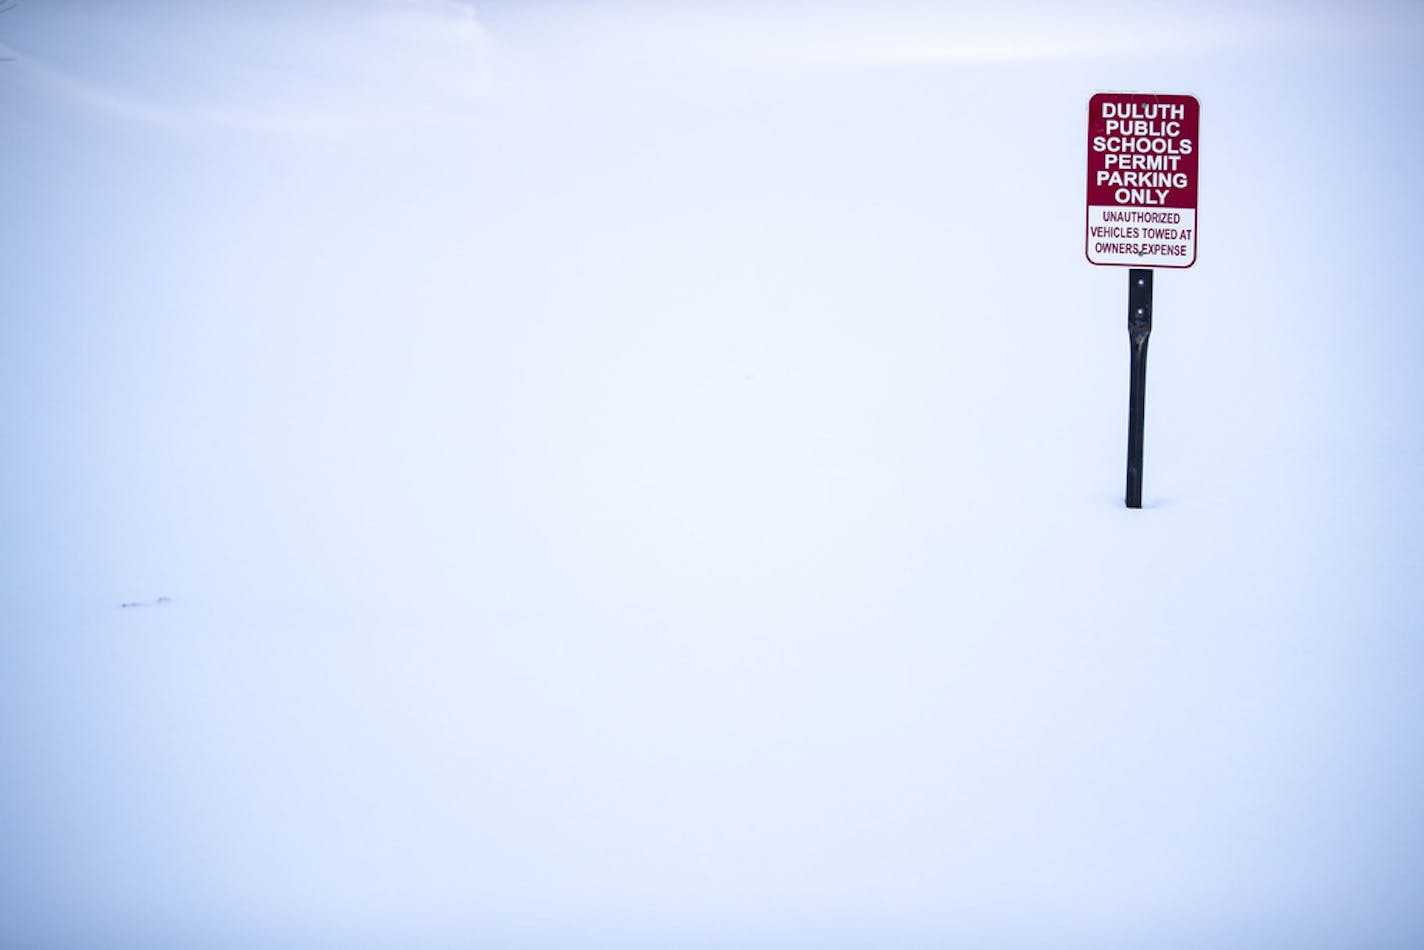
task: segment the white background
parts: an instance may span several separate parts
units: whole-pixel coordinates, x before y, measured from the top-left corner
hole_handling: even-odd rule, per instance
[[[1193,265],[1196,255],[1196,214],[1194,209],[1157,209],[1128,206],[1089,206],[1087,210],[1086,257],[1092,264],[1102,266],[1156,267],[1183,269]],[[1118,212],[1164,213],[1175,216],[1170,224],[1110,219],[1106,215]],[[1155,247],[1183,248],[1183,254],[1123,252],[1122,248],[1150,248]],[[1169,238],[1144,236],[1149,232],[1167,231],[1179,233],[1185,229],[1190,235],[1184,239],[1179,236]],[[1094,234],[1094,228],[1107,228],[1107,233],[1101,236]],[[1100,251],[1099,245],[1110,246]]]
[[[0,486],[0,944],[54,947],[1406,947],[1423,941],[1421,839],[1421,332],[1417,315],[1421,19],[1410,4],[1013,5],[346,3],[70,3],[19,2],[0,26]],[[1127,386],[1126,273],[1083,261],[1083,133],[1089,96],[1102,89],[1190,92],[1203,102],[1199,263],[1158,275],[1147,406],[1146,508],[1122,509]]]

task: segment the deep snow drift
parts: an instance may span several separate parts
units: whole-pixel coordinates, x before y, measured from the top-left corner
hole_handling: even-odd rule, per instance
[[[4,635],[0,635],[0,944],[66,947],[1376,947],[1424,942],[1424,749],[1420,331],[1416,295],[1424,75],[1419,12],[1402,5],[1039,8],[1031,5],[581,5],[362,0],[341,4],[24,3],[0,15],[0,316]],[[1193,93],[1202,101],[1200,263],[1158,275],[1148,394],[1146,510],[1121,508],[1127,384],[1126,272],[1089,266],[1082,251],[1085,104],[1104,88]]]

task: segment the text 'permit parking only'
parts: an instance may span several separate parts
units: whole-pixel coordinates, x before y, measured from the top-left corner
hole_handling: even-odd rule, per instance
[[[1193,96],[1122,93],[1098,93],[1089,102],[1086,254],[1092,264],[1138,267],[1187,268],[1196,260],[1199,103]]]

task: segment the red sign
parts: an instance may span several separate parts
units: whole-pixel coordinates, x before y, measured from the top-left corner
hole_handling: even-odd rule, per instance
[[[1199,103],[1194,96],[1123,93],[1098,93],[1089,103],[1086,255],[1092,264],[1140,267],[1187,268],[1196,260]]]

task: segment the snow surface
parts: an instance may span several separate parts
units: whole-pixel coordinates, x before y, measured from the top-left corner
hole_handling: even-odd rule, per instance
[[[0,393],[0,945],[20,947],[995,948],[1404,947],[1424,945],[1424,540],[1420,261],[1424,16],[1411,4],[589,4],[396,1],[21,3],[0,16]],[[1122,509],[1127,367],[1124,270],[1088,266],[1082,251],[1086,102],[1096,90],[1191,92],[1202,102],[1199,264],[1158,274],[1148,396],[1146,509]]]

